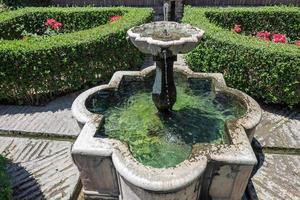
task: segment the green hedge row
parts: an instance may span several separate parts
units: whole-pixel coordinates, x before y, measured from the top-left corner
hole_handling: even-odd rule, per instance
[[[300,9],[293,7],[276,7],[242,8],[198,8],[186,7],[183,22],[188,23],[203,29],[205,33],[204,39],[196,49],[187,55],[187,62],[193,70],[207,72],[219,72],[223,73],[228,85],[244,91],[249,94],[268,103],[273,103],[286,104],[290,106],[297,105],[300,101],[300,47],[292,44],[287,44],[271,43],[259,40],[250,35],[258,31],[267,31],[284,33],[293,40],[300,40]],[[237,34],[229,31],[236,24],[240,24],[243,30],[243,34]]]
[[[10,182],[9,177],[6,170],[6,167],[8,160],[0,155],[0,199],[3,200],[11,200],[12,198],[12,187]]]
[[[143,59],[143,55],[126,39],[126,31],[132,27],[152,20],[152,10],[147,8],[130,8],[117,7],[113,8],[27,8],[6,12],[0,14],[0,34],[4,38],[18,38],[19,33],[17,27],[8,28],[17,22],[23,23],[28,30],[33,29],[41,24],[48,18],[55,18],[64,24],[65,33],[46,37],[40,36],[31,38],[25,41],[17,39],[13,40],[0,40],[0,101],[9,103],[28,104],[40,104],[54,96],[59,94],[77,90],[87,86],[95,85],[104,80],[108,80],[116,70],[120,70],[131,69],[140,65]],[[109,17],[114,15],[122,15],[121,19],[113,23],[109,23]]]
[[[66,33],[78,31],[93,28],[108,23],[110,17],[116,15],[123,15],[123,11],[119,9],[112,10],[110,9],[102,10],[104,9],[89,10],[88,12],[84,11],[77,11],[70,9],[65,10],[52,8],[45,11],[33,12],[28,13],[27,11],[25,15],[23,10],[19,10],[19,12],[8,12],[1,16],[6,19],[0,20],[0,39],[9,40],[18,39],[22,38],[21,34],[24,30],[30,33],[34,33],[37,29],[41,31],[46,29],[44,23],[47,18],[53,18],[60,22],[61,22],[65,25],[58,31],[61,33]]]

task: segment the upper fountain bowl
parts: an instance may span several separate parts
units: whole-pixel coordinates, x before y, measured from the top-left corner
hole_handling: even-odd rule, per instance
[[[190,51],[197,46],[204,33],[204,31],[188,24],[182,24],[175,22],[164,21],[155,22],[149,23],[134,27],[128,30],[127,34],[134,45],[142,52],[147,54],[151,54],[155,56],[159,55],[163,50],[168,50],[174,55],[182,53],[186,53]]]

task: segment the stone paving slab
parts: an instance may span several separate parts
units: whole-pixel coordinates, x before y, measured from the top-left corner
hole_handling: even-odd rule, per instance
[[[78,95],[78,93],[74,93],[69,95],[57,98],[45,106],[24,106],[4,105],[0,105],[0,132],[5,133],[11,132],[14,133],[24,133],[36,135],[44,135],[59,136],[72,137],[76,138],[80,132],[80,128],[75,119],[72,115],[71,111],[71,107],[74,100]]]
[[[252,190],[252,198],[249,198],[249,200],[300,200],[300,155],[294,155],[272,154],[265,154],[263,165],[257,172],[252,179],[254,190]]]
[[[263,117],[261,122],[258,126],[257,130],[255,134],[256,139],[258,140],[263,147],[274,148],[289,148],[300,149],[300,109],[289,110],[286,108],[282,108],[271,106],[262,105],[263,113]]]
[[[24,138],[0,137],[0,154],[5,157],[11,160],[11,162],[8,166],[8,173],[11,177],[13,189],[13,200],[36,200],[41,199],[52,200],[56,199],[65,200],[73,199],[73,195],[77,195],[79,179],[79,173],[77,168],[73,163],[70,152],[72,143],[67,141],[60,141],[36,139]]]

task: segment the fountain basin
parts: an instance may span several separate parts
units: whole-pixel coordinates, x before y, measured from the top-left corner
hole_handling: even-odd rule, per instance
[[[240,91],[227,87],[221,74],[196,73],[185,67],[175,65],[174,72],[188,78],[207,80],[211,82],[211,88],[214,93],[233,97],[243,104],[246,109],[245,114],[236,120],[225,121],[225,127],[227,142],[222,144],[194,144],[191,156],[182,162],[173,167],[163,168],[156,168],[143,165],[134,158],[127,145],[119,140],[97,136],[99,129],[104,123],[103,115],[93,113],[88,110],[89,101],[103,91],[116,91],[126,87],[129,83],[146,81],[154,78],[155,67],[150,67],[138,72],[116,72],[108,84],[89,89],[77,97],[72,106],[72,112],[83,128],[72,149],[72,156],[81,174],[84,195],[89,198],[135,200],[159,199],[163,200],[184,199],[190,200],[207,199],[241,199],[253,168],[257,161],[250,144],[254,134],[255,129],[261,118],[261,111],[259,106],[252,98]]]
[[[141,25],[133,28],[129,29],[127,33],[132,43],[142,52],[146,54],[150,54],[154,56],[158,56],[163,50],[168,49],[172,55],[176,55],[182,53],[186,53],[190,51],[195,48],[198,44],[204,33],[204,31],[192,26],[188,24],[182,24],[175,22],[163,21],[159,21]]]

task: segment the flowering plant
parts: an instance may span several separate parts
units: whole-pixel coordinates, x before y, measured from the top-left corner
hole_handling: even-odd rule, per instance
[[[267,31],[260,31],[255,34],[255,35],[259,40],[270,41],[274,42],[275,43],[281,43],[288,44],[289,40],[290,41],[286,36],[286,34],[276,33],[273,34]],[[241,25],[235,25],[232,31],[236,33],[241,33],[242,31]],[[300,46],[300,40],[296,41],[293,43],[297,46]],[[294,42],[290,42],[291,44]]]
[[[272,41],[275,43],[287,43],[286,35],[284,34],[273,34]]]
[[[110,23],[116,22],[117,21],[123,17],[121,16],[112,16],[110,19]]]
[[[51,29],[53,30],[57,30],[62,27],[62,23],[59,22],[52,18],[48,18],[45,23],[45,25],[46,27]]]
[[[61,28],[63,24],[60,22],[59,22],[52,18],[48,18],[45,23],[44,23],[46,27],[46,32],[45,30],[44,35],[53,35],[58,33],[60,28]]]
[[[241,30],[241,25],[235,25],[233,29],[232,28],[232,32],[239,33],[241,33],[242,29]]]
[[[30,37],[35,37],[39,35],[54,35],[58,33],[60,29],[63,25],[61,22],[59,22],[52,18],[48,18],[44,23],[44,26],[45,28],[35,30],[35,33],[28,32],[25,30],[24,29],[21,35],[23,36],[23,40],[27,40]],[[21,27],[24,28],[24,26]]]
[[[256,33],[256,37],[257,37],[262,40],[270,41],[271,33],[266,31],[260,31],[262,32],[258,32]]]

